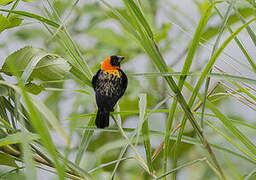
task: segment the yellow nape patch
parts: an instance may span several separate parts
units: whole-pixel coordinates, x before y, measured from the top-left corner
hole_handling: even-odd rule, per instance
[[[108,74],[113,74],[113,75],[118,77],[119,79],[120,77],[120,75],[118,70],[106,70],[104,71],[110,73]]]
[[[112,66],[110,60],[111,62],[111,57],[106,58],[102,63],[101,66],[101,70],[105,71],[112,70],[116,70],[121,68],[117,66]]]

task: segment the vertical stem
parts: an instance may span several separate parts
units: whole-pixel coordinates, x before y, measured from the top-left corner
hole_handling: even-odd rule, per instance
[[[14,4],[13,5],[10,10],[14,10],[17,6],[20,0],[16,0]],[[10,16],[11,12],[8,12],[7,17],[8,18]]]
[[[229,15],[233,6],[233,2],[232,0],[226,12],[220,28],[219,33],[216,40],[214,45],[213,48],[211,55],[211,58],[217,49],[219,44],[219,42],[221,37],[224,31],[225,26],[227,22]],[[207,94],[210,82],[210,78],[209,76],[206,80],[204,95],[204,98],[202,108],[201,121],[200,125],[201,123],[201,127],[203,130],[204,118],[205,106],[206,102]],[[212,70],[212,68],[210,72],[211,74]]]

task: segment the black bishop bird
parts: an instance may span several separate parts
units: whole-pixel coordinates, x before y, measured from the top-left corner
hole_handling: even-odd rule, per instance
[[[98,108],[98,110],[95,122],[97,128],[104,128],[109,126],[109,118],[110,112],[114,112],[114,107],[117,102],[123,95],[126,90],[128,82],[127,76],[125,74],[120,68],[120,64],[124,57],[118,56],[109,56],[102,62],[100,70],[94,75],[92,81],[92,85],[94,89],[96,97],[96,101]]]

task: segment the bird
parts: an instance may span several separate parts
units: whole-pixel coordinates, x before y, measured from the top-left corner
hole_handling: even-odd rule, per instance
[[[93,75],[92,81],[92,85],[95,92],[96,102],[98,109],[95,121],[97,128],[104,128],[109,126],[109,118],[110,112],[114,112],[114,107],[117,102],[124,94],[127,88],[128,82],[127,76],[126,75],[122,70],[120,66],[121,61],[125,58],[121,56],[119,56],[114,55],[106,58],[102,63],[100,68],[94,76]]]

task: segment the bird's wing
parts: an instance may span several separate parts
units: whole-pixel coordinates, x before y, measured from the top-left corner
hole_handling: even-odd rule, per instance
[[[122,97],[127,88],[128,83],[128,79],[125,73],[120,69],[119,71],[121,72],[122,76],[122,90],[121,95]]]
[[[102,70],[98,70],[98,72],[93,76],[92,81],[92,85],[95,90],[96,87],[96,83],[98,78],[99,72]]]

